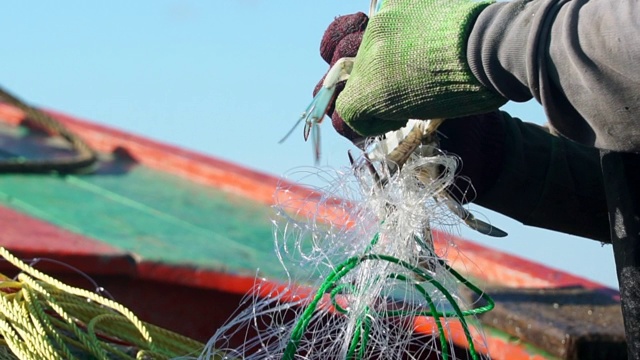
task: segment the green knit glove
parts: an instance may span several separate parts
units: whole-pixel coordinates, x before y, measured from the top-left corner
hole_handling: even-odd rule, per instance
[[[471,72],[466,60],[466,44],[473,25],[480,12],[494,1],[444,0],[385,0],[379,12],[370,19],[357,55],[353,70],[344,90],[337,99],[336,108],[341,117],[357,132],[366,136],[379,134],[400,128],[410,119],[450,118],[489,112],[498,108],[506,102],[504,98],[481,85]]]

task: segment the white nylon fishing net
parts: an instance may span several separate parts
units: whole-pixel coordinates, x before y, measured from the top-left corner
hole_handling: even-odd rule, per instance
[[[457,160],[449,156],[420,157],[413,155],[400,171],[390,174],[388,164],[367,162],[365,166],[355,166],[343,172],[322,171],[302,172],[297,175],[319,179],[327,184],[316,188],[316,193],[301,201],[298,192],[284,188],[278,191],[277,217],[274,221],[276,253],[290,280],[282,286],[259,280],[251,295],[247,296],[240,310],[209,341],[200,359],[478,359],[486,349],[486,344],[473,315],[489,310],[493,302],[485,298],[486,304],[469,304],[458,291],[463,286],[483,297],[480,291],[441,260],[451,247],[446,239],[439,239],[435,250],[431,228],[453,229],[461,220],[452,215],[446,204],[445,188],[453,184]],[[382,180],[376,178],[370,167],[375,168]]]

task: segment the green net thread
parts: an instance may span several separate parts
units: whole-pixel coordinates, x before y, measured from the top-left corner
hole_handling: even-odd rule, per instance
[[[483,299],[487,305],[467,310],[461,310],[452,295],[442,284],[421,268],[389,255],[369,253],[379,239],[379,234],[376,234],[365,250],[363,255],[350,257],[335,268],[322,284],[294,327],[282,358],[284,360],[293,360],[302,337],[323,295],[331,289],[330,296],[332,304],[337,311],[344,314],[348,313],[347,309],[342,308],[337,302],[335,298],[344,288],[350,286],[346,284],[335,285],[339,280],[360,264],[366,261],[386,261],[399,265],[420,277],[440,291],[446,298],[454,311],[438,311],[433,300],[429,295],[426,289],[414,280],[402,274],[389,274],[387,277],[410,284],[423,296],[429,307],[429,311],[419,311],[409,312],[404,310],[388,311],[376,315],[390,316],[430,316],[434,318],[437,327],[443,358],[448,360],[449,352],[442,321],[442,317],[454,317],[459,319],[469,346],[469,352],[474,360],[479,358],[465,317],[482,314],[493,309],[495,304],[492,298],[440,259],[436,260],[461,283]],[[370,319],[371,309],[366,308],[362,316],[357,319],[356,326],[347,354],[347,359],[363,359],[367,345],[371,323]],[[422,240],[418,237],[413,238],[424,247]]]

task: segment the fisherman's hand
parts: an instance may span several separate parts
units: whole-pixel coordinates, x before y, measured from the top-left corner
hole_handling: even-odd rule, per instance
[[[321,41],[320,50],[321,56],[331,67],[340,59],[346,57],[355,57],[360,46],[368,21],[368,16],[361,12],[338,17],[332,22],[326,30]],[[332,118],[332,123],[335,129],[342,135],[346,137],[357,145],[356,141],[360,140],[364,140],[364,137],[353,131],[335,111],[335,102],[331,102],[327,111],[327,115]],[[345,88],[345,80],[336,84],[336,97]],[[315,88],[313,93],[314,97],[322,87],[324,79],[324,76],[318,83]]]
[[[444,153],[458,157],[461,163],[457,170],[455,182],[448,190],[449,194],[461,203],[473,202],[476,198],[486,193],[496,182],[503,168],[504,163],[505,129],[503,114],[497,110],[489,113],[445,120],[438,128],[439,147]],[[356,145],[364,144],[366,139],[348,127],[335,111],[332,117],[332,124],[337,131]]]
[[[360,134],[368,136],[383,133],[403,127],[407,119],[453,118],[493,111],[506,102],[504,98],[481,85],[471,72],[466,60],[466,44],[475,20],[479,14],[492,1],[452,0],[424,0],[418,1],[396,0],[385,0],[379,12],[369,20],[351,75],[336,103],[337,110],[349,126]]]
[[[494,184],[502,168],[504,139],[505,132],[502,114],[496,110],[488,113],[445,120],[439,128],[440,148],[445,152],[459,156],[462,162],[456,182],[449,190],[452,195],[461,202],[472,201],[476,196],[480,195]],[[329,26],[324,35],[321,45],[321,55],[326,62],[331,65],[343,57],[354,57],[358,51],[368,19],[364,13],[358,13],[339,17]],[[331,104],[328,113],[337,132],[357,145],[364,143],[365,137],[359,134],[350,128]],[[338,84],[336,91],[337,95],[344,90],[345,82]],[[322,79],[316,87],[314,94],[322,87]]]

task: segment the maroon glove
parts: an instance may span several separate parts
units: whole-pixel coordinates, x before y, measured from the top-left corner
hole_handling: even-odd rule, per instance
[[[462,162],[456,182],[449,191],[458,201],[465,202],[472,201],[491,187],[495,182],[502,168],[505,130],[501,113],[497,111],[490,113],[447,120],[439,127],[440,147],[444,152],[457,155],[461,158]],[[361,42],[369,18],[363,12],[339,17],[334,20],[326,30],[321,43],[320,50],[322,58],[331,66],[339,59],[343,57],[355,57]],[[350,128],[335,110],[334,104],[330,104],[327,114],[331,117],[333,126],[337,132],[348,139],[357,146],[361,146],[365,139]],[[344,82],[337,85],[335,98],[344,88]],[[314,96],[321,88],[324,76],[314,90]]]

